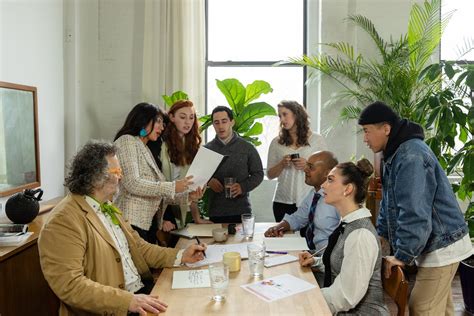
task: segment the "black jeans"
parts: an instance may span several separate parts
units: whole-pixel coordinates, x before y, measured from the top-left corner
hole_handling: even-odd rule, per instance
[[[134,230],[137,231],[141,238],[148,242],[148,243],[155,244],[157,243],[157,239],[156,234],[158,227],[157,222],[155,218],[153,218],[152,224],[148,230],[145,230],[134,225],[131,225]]]
[[[281,222],[285,214],[292,214],[296,212],[297,208],[296,204],[286,204],[277,202],[273,202],[273,211],[276,223],[277,222]]]

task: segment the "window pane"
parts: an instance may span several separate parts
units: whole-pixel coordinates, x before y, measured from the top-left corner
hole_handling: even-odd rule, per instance
[[[271,85],[274,91],[268,94],[264,94],[256,101],[263,101],[268,103],[276,108],[277,104],[282,100],[294,100],[302,104],[303,100],[303,88],[304,84],[303,75],[303,68],[299,67],[208,67],[208,79],[207,94],[208,98],[207,105],[207,113],[211,113],[213,108],[218,105],[224,105],[228,106],[227,101],[216,85],[216,79],[223,80],[229,78],[235,78],[242,82],[243,85],[246,86],[256,80],[265,80]],[[278,135],[279,129],[279,120],[277,116],[272,117],[266,117],[260,120],[264,127],[263,134],[258,137],[262,143],[257,149],[261,157],[264,168],[266,168],[268,148],[272,139]],[[208,141],[214,138],[215,134],[214,130],[211,125],[207,130],[207,139]]]
[[[443,34],[441,46],[441,59],[446,60],[458,60],[459,58],[463,60],[474,60],[474,51],[471,51],[467,54],[461,57],[459,51],[464,46],[464,42],[466,39],[473,38],[474,20],[471,15],[474,11],[474,0],[445,0],[442,4],[442,11],[445,12],[455,11]]]
[[[273,61],[285,59],[291,56],[298,56],[303,54],[303,0],[208,0],[208,60],[215,61]]]

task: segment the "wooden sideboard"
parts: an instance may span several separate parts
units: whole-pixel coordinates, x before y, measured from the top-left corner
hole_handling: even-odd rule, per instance
[[[59,300],[49,287],[43,276],[40,265],[37,243],[37,239],[50,210],[62,199],[60,197],[52,200],[42,203],[38,217],[29,224],[29,231],[34,233],[28,238],[27,242],[19,246],[11,247],[0,247],[0,315],[5,316],[28,315],[57,315],[59,306]]]

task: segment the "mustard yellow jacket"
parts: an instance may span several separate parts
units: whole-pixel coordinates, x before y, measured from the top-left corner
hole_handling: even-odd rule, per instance
[[[61,300],[59,315],[126,315],[133,294],[124,289],[125,283],[120,255],[110,235],[94,211],[85,200],[84,196],[69,194],[52,211],[40,234],[38,243],[41,265],[44,276],[51,288]],[[149,267],[159,268],[173,265],[178,251],[177,249],[165,248],[150,244],[141,239],[128,223],[118,216],[120,223],[128,242],[132,259],[143,279],[152,278]]]

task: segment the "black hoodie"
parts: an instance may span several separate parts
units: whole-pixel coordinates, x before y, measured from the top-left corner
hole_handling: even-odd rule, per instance
[[[406,119],[401,119],[391,124],[391,130],[387,144],[383,152],[384,160],[386,160],[393,155],[400,145],[407,140],[417,138],[423,140],[424,138],[424,132],[422,127],[418,124],[410,121]]]

